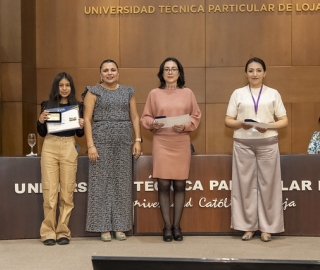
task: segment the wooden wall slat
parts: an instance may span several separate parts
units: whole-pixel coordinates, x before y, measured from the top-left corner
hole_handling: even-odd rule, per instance
[[[320,24],[319,11],[311,12],[313,11],[301,12],[303,11],[298,11],[293,13],[292,20],[292,64],[295,66],[319,66],[320,60],[319,39],[320,41],[320,30],[319,32]],[[310,5],[314,4],[316,5],[319,3],[317,2],[298,0],[292,0],[293,4],[299,4],[301,10],[301,4],[307,3]]]
[[[13,101],[17,102],[21,102],[22,100],[22,80],[21,82],[22,74],[22,70],[21,63],[2,63],[2,101],[5,102],[11,102]]]
[[[224,123],[227,107],[227,103],[223,104],[207,104],[206,107],[206,154],[218,154],[223,153],[230,154],[232,153],[233,135],[233,130],[229,128],[225,127]]]
[[[20,20],[21,14],[21,5],[20,0],[2,0],[0,3],[0,11],[1,29],[0,33],[1,37],[1,49],[0,53],[1,53],[2,62],[21,62],[21,18]]]
[[[86,67],[95,68],[105,59],[111,58],[118,62],[120,61],[119,42],[119,16],[111,16],[106,19],[103,15],[91,16],[84,13],[84,6],[116,6],[120,4],[120,0],[113,0],[107,1],[99,0],[92,3],[84,0],[70,1],[59,0],[53,1],[37,1],[36,8],[37,20],[36,25],[37,33],[36,37],[37,55],[37,68],[71,68],[75,67],[79,68]]]
[[[168,57],[176,57],[183,63],[184,67],[203,67],[205,63],[205,14],[201,13],[161,14],[157,7],[160,5],[167,5],[167,2],[163,3],[157,1],[135,0],[134,5],[141,6],[154,5],[157,9],[156,13],[144,15],[133,15],[123,16],[120,21],[120,39],[121,65],[124,67],[138,68],[145,67],[158,67],[163,60]],[[174,3],[176,5],[188,5],[190,6],[195,4],[194,0],[179,0]],[[132,0],[122,0],[120,5],[132,5]],[[196,5],[205,5],[205,0],[197,0]]]
[[[286,66],[291,65],[291,24],[292,18],[290,12],[286,13],[276,12],[251,12],[243,13],[239,11],[237,12],[223,12],[209,13],[206,17],[206,67],[220,67],[243,66],[246,61],[253,56],[257,56],[264,59],[268,59],[269,65],[273,65]],[[207,0],[206,5],[221,5],[235,4],[234,0]],[[255,4],[259,7],[262,3],[252,0],[248,0],[240,4]],[[271,0],[265,0],[262,4],[278,4]],[[286,3],[291,3],[289,0],[281,2]]]
[[[2,137],[2,156],[18,156],[22,155],[23,151],[23,144],[27,144],[27,137],[22,139],[22,129],[23,131],[22,124],[22,102],[3,102],[1,107],[2,107],[3,118],[1,123],[3,132]]]

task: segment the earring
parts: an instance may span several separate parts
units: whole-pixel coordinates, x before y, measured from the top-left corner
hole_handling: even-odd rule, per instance
[[[103,83],[104,82],[102,78],[100,78],[100,83]]]

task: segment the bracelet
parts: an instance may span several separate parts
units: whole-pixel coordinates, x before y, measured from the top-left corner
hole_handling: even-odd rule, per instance
[[[88,149],[96,146],[93,144],[89,146],[88,145]]]

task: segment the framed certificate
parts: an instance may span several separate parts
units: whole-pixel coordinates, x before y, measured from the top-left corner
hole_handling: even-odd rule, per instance
[[[48,110],[50,113],[50,119],[52,119],[51,115],[55,115],[54,116],[56,120],[55,122],[51,121],[47,121],[47,129],[48,133],[54,133],[61,132],[69,130],[79,129],[80,128],[79,121],[79,107],[80,106],[77,105],[73,106],[69,106],[57,108],[49,109]],[[58,120],[59,116],[57,115],[60,114],[60,123]]]

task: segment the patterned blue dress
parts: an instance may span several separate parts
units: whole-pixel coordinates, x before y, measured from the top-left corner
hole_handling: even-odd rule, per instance
[[[132,229],[132,132],[133,130],[130,118],[130,100],[134,93],[134,87],[121,85],[115,90],[108,90],[99,85],[96,86],[88,86],[82,96],[84,98],[88,90],[97,97],[93,115],[92,132],[93,140],[99,155],[98,162],[89,162],[88,195],[86,230],[90,232],[123,231],[128,231]]]

